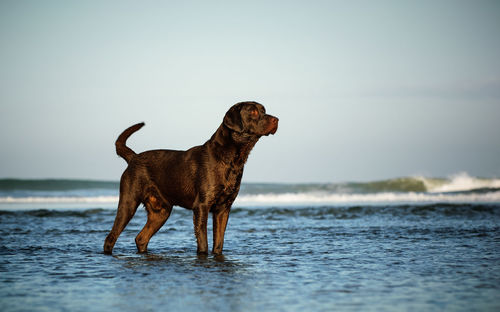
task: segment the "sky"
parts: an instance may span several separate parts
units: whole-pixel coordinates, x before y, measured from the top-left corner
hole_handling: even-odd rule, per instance
[[[446,177],[462,172],[481,177],[500,177],[500,1],[133,1],[0,1],[0,178],[65,178],[118,180],[127,163],[115,154],[114,142],[123,129],[142,120],[147,125],[128,140],[128,145],[137,152],[152,149],[187,149],[207,141],[220,124],[226,111],[236,102],[252,100],[262,103],[269,113],[280,118],[277,135],[261,138],[249,156],[243,182],[281,182],[290,183],[367,181],[406,176]]]

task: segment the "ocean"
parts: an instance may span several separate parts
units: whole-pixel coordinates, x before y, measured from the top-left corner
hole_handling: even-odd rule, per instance
[[[118,197],[118,182],[75,180],[0,180],[0,311],[284,311],[500,311],[500,179],[485,179],[459,174],[449,178],[408,177],[374,182],[315,184],[244,183],[230,215],[223,256],[197,256],[191,211],[175,207],[169,220],[150,241],[147,254],[137,254],[134,239],[145,223],[146,213],[141,207],[115,245],[112,256],[103,255],[103,242],[114,221]],[[208,232],[211,238],[211,219]]]

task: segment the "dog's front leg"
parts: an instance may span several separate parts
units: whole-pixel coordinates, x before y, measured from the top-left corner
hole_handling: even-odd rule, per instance
[[[197,239],[197,254],[208,254],[207,230],[207,223],[208,217],[209,207],[199,206],[193,209],[193,219],[195,235]]]
[[[223,254],[222,252],[224,241],[224,235],[226,227],[228,220],[230,209],[225,209],[220,211],[213,213],[213,253],[217,255]]]

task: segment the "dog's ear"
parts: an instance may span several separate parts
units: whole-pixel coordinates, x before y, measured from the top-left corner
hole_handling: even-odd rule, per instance
[[[243,125],[241,115],[241,105],[237,104],[237,105],[232,106],[226,114],[223,120],[223,124],[228,127],[228,128],[237,132],[242,132],[243,130]]]

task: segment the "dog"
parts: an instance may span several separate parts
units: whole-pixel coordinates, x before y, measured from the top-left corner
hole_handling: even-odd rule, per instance
[[[120,134],[115,144],[117,154],[126,160],[128,166],[121,176],[119,201],[115,220],[113,226],[104,243],[104,253],[110,255],[119,236],[134,215],[140,203],[144,205],[147,212],[147,222],[135,239],[136,245],[139,253],[145,253],[151,237],[162,227],[169,217],[173,206],[180,206],[193,211],[193,222],[198,254],[208,254],[207,223],[209,212],[213,214],[213,254],[218,255],[222,254],[225,232],[231,207],[238,194],[245,164],[251,150],[261,137],[276,133],[279,119],[267,114],[263,105],[256,102],[240,102],[231,107],[224,116],[222,123],[208,141],[202,145],[193,147],[185,151],[167,150],[151,150],[137,154],[126,145],[126,140],[145,124],[139,123],[128,128]]]

